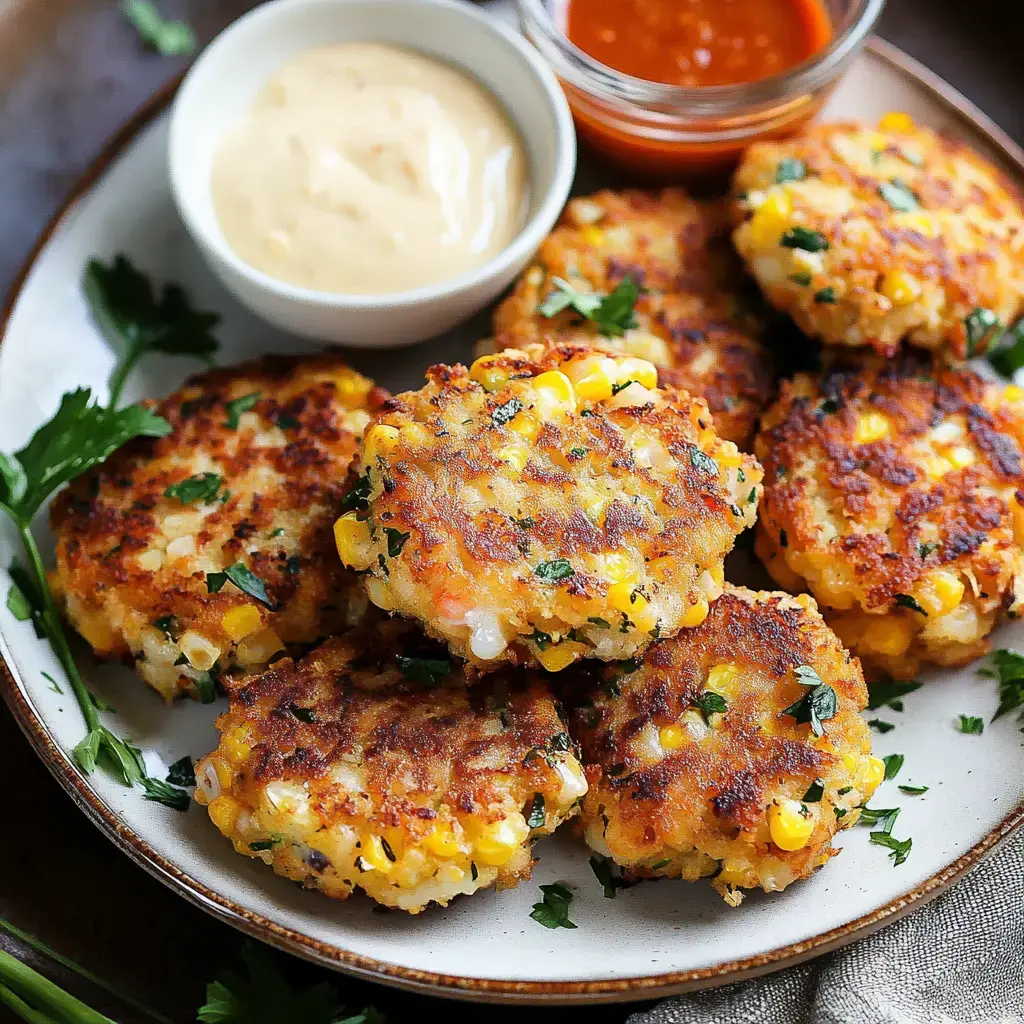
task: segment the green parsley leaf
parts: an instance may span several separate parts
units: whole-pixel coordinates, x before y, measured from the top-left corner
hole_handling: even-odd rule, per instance
[[[297,719],[307,724],[316,724],[318,720],[315,709],[294,704],[290,704],[289,709],[290,713]]]
[[[570,283],[559,277],[553,277],[552,282],[555,288],[538,308],[538,313],[547,318],[552,318],[567,308],[571,308],[585,318],[590,318],[600,304],[601,297],[598,293],[582,292],[574,288]]]
[[[538,564],[534,569],[534,574],[543,579],[550,582],[557,582],[575,576],[575,571],[567,559],[557,559]]]
[[[807,803],[815,803],[820,802],[824,793],[825,786],[822,779],[816,777],[802,798],[802,802]]]
[[[961,714],[958,718],[958,728],[961,733],[968,735],[981,735],[984,730],[984,722],[981,717],[969,716]]]
[[[548,929],[564,928],[576,928],[575,924],[569,920],[569,906],[573,899],[573,893],[560,883],[539,886],[543,896],[542,901],[534,904],[530,917]]]
[[[919,556],[923,561],[932,553],[939,549],[941,545],[937,542],[928,542],[918,544],[918,552]]]
[[[74,748],[73,757],[86,774],[93,772],[101,759],[125,785],[131,786],[142,781],[147,776],[140,751],[133,744],[118,737],[104,726],[100,725],[90,731],[82,741]]]
[[[696,469],[713,476],[717,476],[719,471],[718,465],[714,459],[708,455],[701,449],[695,446],[690,446],[690,457],[691,463]]]
[[[870,841],[874,844],[884,846],[890,850],[890,855],[893,859],[894,866],[899,866],[906,861],[912,846],[912,839],[898,840],[889,833],[882,831],[870,832]]]
[[[822,233],[798,226],[788,230],[781,236],[779,244],[783,247],[797,249],[813,253],[829,250],[829,241]]]
[[[185,22],[167,20],[163,18],[151,0],[123,0],[121,9],[127,20],[133,25],[145,44],[164,56],[186,56],[195,52],[196,42],[193,31]]]
[[[813,278],[811,272],[797,272],[789,275],[789,280],[794,283],[802,287],[807,287],[811,285]]]
[[[388,555],[393,558],[399,556],[411,534],[407,532],[402,532],[394,528],[384,526],[384,530],[387,540]]]
[[[534,829],[540,828],[544,826],[546,818],[545,811],[545,800],[543,794],[539,793],[534,793],[526,819],[527,824],[529,828]]]
[[[34,610],[32,605],[17,583],[12,581],[9,588],[6,602],[6,606],[17,621],[29,621],[33,616]]]
[[[50,683],[49,689],[56,694],[63,695],[64,691],[53,677],[44,671],[40,674]]]
[[[798,683],[805,686],[815,686],[822,685],[823,681],[815,669],[809,665],[802,665],[794,668],[794,675]]]
[[[341,506],[343,510],[365,510],[368,506],[368,498],[372,488],[369,471],[358,477],[351,489],[341,498]]]
[[[805,162],[797,158],[787,157],[780,161],[776,168],[775,182],[779,184],[801,181],[807,177],[807,168]]]
[[[163,781],[148,776],[141,779],[140,783],[144,791],[144,799],[162,804],[172,809],[184,812],[188,810],[190,803],[190,796],[185,790],[169,784]]]
[[[262,396],[260,392],[255,391],[225,403],[226,419],[222,426],[232,430],[238,430],[241,415],[255,407]]]
[[[998,649],[992,653],[992,660],[999,683],[1000,702],[993,721],[1005,714],[1020,709],[1020,720],[1024,722],[1024,656],[1011,649]]]
[[[181,505],[186,505],[196,502],[209,502],[216,496],[223,479],[218,473],[206,472],[198,475],[191,476],[166,488],[163,493],[164,497],[177,499]]]
[[[832,686],[823,682],[817,672],[810,666],[805,665],[794,668],[794,675],[798,683],[809,688],[807,693],[796,702],[785,709],[780,713],[794,718],[796,723],[808,723],[814,736],[823,736],[822,722],[835,717],[838,711],[838,697]]]
[[[193,760],[188,754],[169,766],[166,780],[169,784],[181,787],[194,787],[196,783]]]
[[[924,610],[913,596],[905,594],[899,593],[894,595],[894,602],[897,606],[906,608],[927,617],[928,613]]]
[[[876,718],[869,720],[867,724],[872,728],[876,730],[883,735],[895,729],[895,725],[891,723]]]
[[[192,684],[200,698],[201,703],[206,704],[213,703],[216,699],[217,693],[215,680],[219,674],[216,664],[213,670],[200,672],[196,679],[192,679]]]
[[[900,808],[872,808],[865,805],[861,809],[859,824],[871,826],[877,824],[881,826],[881,830],[887,833],[891,831],[900,812]]]
[[[994,312],[986,308],[976,307],[964,320],[966,340],[966,352],[967,358],[973,357],[980,345],[985,342],[993,331],[999,327],[999,320]]]
[[[236,562],[222,572],[212,573],[207,573],[206,578],[208,593],[218,593],[229,580],[241,591],[271,609],[275,607],[268,597],[264,582],[249,570],[243,562]]]
[[[589,617],[587,621],[603,629],[610,629],[610,624],[606,619],[599,617]]]
[[[885,768],[884,779],[889,780],[894,779],[901,769],[904,763],[905,755],[899,754],[891,754],[882,758]]]
[[[436,686],[445,680],[453,672],[453,666],[450,658],[437,658],[406,656],[398,655],[395,662],[406,678],[425,686]]]
[[[918,199],[912,190],[899,178],[894,178],[889,182],[884,182],[879,185],[878,190],[881,196],[895,212],[911,212],[919,208]]]
[[[1024,366],[1024,320],[1019,320],[1008,335],[1008,339],[998,347],[989,350],[987,357],[989,362],[999,373],[1008,378],[1012,378],[1016,372]]]
[[[606,336],[620,336],[627,330],[638,325],[633,309],[641,291],[627,275],[609,295],[578,291],[570,283],[559,277],[552,278],[555,289],[537,309],[542,316],[550,318],[569,308],[596,325],[600,333]]]
[[[63,396],[59,407],[53,418],[39,428],[24,448],[3,458],[8,468],[0,482],[0,502],[20,524],[29,522],[42,504],[54,491],[97,464],[135,437],[164,437],[171,432],[170,424],[147,408],[135,405],[116,411],[90,403],[91,393],[88,389],[79,389]]]
[[[135,269],[124,255],[118,255],[109,266],[94,258],[87,263],[83,285],[86,300],[93,318],[109,342],[121,351],[121,361],[111,378],[109,404],[116,407],[127,376],[142,357],[151,352],[187,356],[210,362],[220,345],[211,332],[221,318],[217,314],[193,310],[185,292],[178,285],[166,284],[158,300],[149,278]]]
[[[898,786],[900,791],[908,795],[920,795],[928,792],[929,786],[901,785]]]
[[[513,397],[492,409],[491,416],[492,423],[496,426],[507,424],[524,408],[523,403],[517,398]]]
[[[814,293],[814,302],[820,304],[835,304],[837,301],[835,290],[833,286],[827,286]]]
[[[725,714],[728,709],[727,700],[720,694],[713,691],[703,691],[694,699],[693,703],[701,712],[706,724],[712,714]]]
[[[574,447],[569,450],[569,455],[576,458],[584,458],[587,454],[589,450],[585,447]]]
[[[903,706],[900,698],[921,688],[922,684],[916,681],[903,682],[889,679],[868,684],[868,710],[877,710],[883,707],[887,706],[897,711],[903,711]]]
[[[631,379],[618,383],[612,384],[612,396],[615,396],[636,382]]]
[[[614,899],[618,889],[626,887],[627,883],[621,874],[621,870],[611,859],[595,853],[589,859],[589,863],[595,876],[602,887],[604,898]]]

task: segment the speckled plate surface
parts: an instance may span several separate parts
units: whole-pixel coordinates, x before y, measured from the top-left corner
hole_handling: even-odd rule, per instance
[[[953,726],[959,713],[991,717],[998,703],[995,687],[970,669],[932,673],[925,688],[910,696],[893,732],[876,738],[877,753],[902,752],[907,759],[899,780],[930,786],[925,797],[903,796],[891,782],[880,791],[881,804],[902,806],[897,834],[915,839],[911,857],[897,869],[861,827],[841,835],[842,855],[812,879],[773,896],[752,893],[739,909],[730,909],[705,886],[666,881],[638,886],[606,901],[587,864],[587,851],[565,834],[539,843],[534,880],[502,895],[489,891],[415,917],[378,913],[360,896],[338,905],[272,875],[263,864],[238,857],[199,808],[178,814],[121,787],[100,773],[83,779],[69,755],[82,733],[80,716],[67,688],[57,694],[44,672],[62,684],[62,673],[49,648],[0,604],[1,689],[38,754],[80,807],[119,848],[189,900],[259,938],[326,964],[389,983],[477,999],[563,1002],[644,998],[770,971],[854,940],[939,893],[1024,821],[1024,737],[1009,716],[987,727],[982,737],[960,735]],[[220,311],[223,363],[266,352],[303,350],[305,344],[281,335],[246,314],[214,283],[175,216],[167,186],[165,156],[168,91],[153,99],[112,143],[41,240],[0,319],[0,449],[15,450],[54,411],[62,392],[84,384],[102,393],[114,357],[89,322],[78,284],[87,257],[124,251],[149,274],[185,283],[199,306]],[[894,107],[967,139],[1024,182],[1024,154],[970,105],[897,51],[876,42],[862,57],[835,94],[824,116],[874,117]],[[95,666],[79,646],[83,674],[118,713],[110,722],[140,745],[152,775],[186,753],[196,757],[213,748],[216,706],[182,704],[168,709],[123,668]],[[471,342],[486,331],[487,314],[445,338],[398,352],[354,355],[353,362],[394,390],[416,385],[429,362],[467,358]],[[528,918],[539,884],[558,880],[575,886],[574,931],[548,931]],[[163,395],[192,369],[179,360],[153,358],[133,377],[134,397]],[[7,566],[17,548],[7,522],[0,524],[0,565]],[[1000,646],[1024,645],[1024,622],[999,633]],[[38,533],[45,552],[53,546],[41,520]],[[0,569],[0,595],[7,591],[7,573]],[[586,167],[587,187],[601,182]]]

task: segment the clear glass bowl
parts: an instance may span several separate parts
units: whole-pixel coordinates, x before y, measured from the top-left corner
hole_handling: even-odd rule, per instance
[[[863,46],[886,0],[824,0],[834,28],[830,44],[807,60],[775,76],[739,85],[686,88],[645,81],[619,72],[593,59],[568,40],[564,32],[566,0],[515,0],[521,28],[560,79],[572,109],[580,137],[609,159],[635,172],[661,178],[668,176],[700,177],[728,172],[751,141],[791,133],[816,113]]]

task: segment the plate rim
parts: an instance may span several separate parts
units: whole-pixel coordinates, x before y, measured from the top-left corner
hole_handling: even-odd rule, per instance
[[[989,855],[996,846],[1024,824],[1024,800],[969,850],[908,892],[864,915],[821,934],[764,953],[708,967],[625,978],[590,981],[516,981],[466,977],[406,967],[357,954],[289,928],[241,906],[174,866],[103,804],[39,718],[0,650],[0,690],[13,717],[41,761],[81,811],[119,850],[163,884],[194,905],[244,933],[294,955],[361,978],[399,988],[475,1002],[575,1004],[645,1000],[732,983],[798,964],[864,937],[934,899]],[[0,345],[6,337],[11,316],[37,260],[61,224],[133,140],[168,107],[184,78],[184,71],[163,84],[115,131],[71,188],[41,232],[13,280],[0,312]],[[893,44],[872,35],[865,50],[915,82],[959,118],[978,130],[1024,180],[1024,150],[978,107],[936,74]]]

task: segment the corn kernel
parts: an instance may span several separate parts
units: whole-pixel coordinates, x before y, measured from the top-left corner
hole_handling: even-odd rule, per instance
[[[762,247],[779,244],[782,236],[787,229],[792,212],[792,203],[787,193],[781,188],[773,187],[768,193],[764,201],[759,207],[750,222],[750,232],[755,245]]]
[[[387,458],[398,448],[400,433],[398,429],[392,426],[384,424],[375,424],[366,432],[363,443],[365,464],[370,466],[375,465],[378,457]]]
[[[881,439],[888,435],[890,428],[888,420],[880,413],[870,412],[859,417],[854,434],[854,442],[859,445],[867,444]]]
[[[707,618],[710,606],[706,596],[701,595],[695,604],[691,605],[682,615],[680,624],[684,627],[695,627],[701,624]]]
[[[720,589],[724,588],[724,584],[725,580],[724,575],[724,565],[714,565],[706,570],[709,574],[716,585]]]
[[[448,824],[439,824],[434,829],[424,840],[424,844],[430,852],[439,857],[449,858],[455,856],[459,853],[459,843],[453,829]]]
[[[190,629],[182,635],[178,642],[179,648],[185,656],[192,668],[202,672],[210,670],[219,658],[220,650],[218,646],[201,634]]]
[[[968,467],[975,462],[975,456],[973,452],[970,448],[963,446],[958,446],[951,449],[948,453],[949,460],[955,469],[960,469]]]
[[[495,365],[499,357],[492,355],[488,355],[476,359],[470,369],[470,378],[484,387],[487,391],[492,393],[501,389],[507,383],[511,373],[510,369],[506,367]]]
[[[635,574],[630,559],[620,552],[612,552],[602,556],[600,560],[601,566],[600,570],[604,577],[610,581],[616,583],[635,578]]]
[[[670,751],[676,750],[683,746],[687,739],[688,734],[684,728],[676,722],[668,725],[661,727],[659,731],[659,741],[663,749]]]
[[[542,373],[533,379],[531,383],[534,389],[540,392],[548,394],[561,405],[574,410],[576,406],[576,395],[571,381],[567,375],[560,371],[554,370]]]
[[[629,613],[635,609],[643,609],[648,603],[646,597],[636,589],[636,584],[629,581],[623,581],[612,585],[608,589],[607,596],[609,604],[617,611]]]
[[[658,381],[657,369],[654,364],[644,359],[628,357],[617,360],[618,379],[617,383],[621,384],[630,381],[634,381],[647,388],[656,388]]]
[[[880,119],[878,125],[879,129],[884,132],[890,132],[906,134],[914,130],[914,122],[910,115],[904,112],[892,111],[884,114]]]
[[[955,573],[945,570],[938,570],[929,574],[916,593],[916,599],[929,615],[943,615],[957,607],[962,601],[965,591],[965,586]]]
[[[500,460],[510,466],[516,474],[521,474],[529,459],[529,452],[525,449],[519,446],[508,446],[498,451],[497,456]]]
[[[903,619],[884,617],[870,623],[862,636],[862,643],[872,650],[886,656],[897,657],[905,653],[909,647],[912,637],[911,625]]]
[[[808,842],[814,830],[816,815],[812,809],[799,801],[786,799],[772,804],[768,812],[769,831],[774,844],[782,850],[790,852],[802,849]]]
[[[236,725],[229,728],[222,733],[219,745],[219,751],[230,761],[235,764],[239,764],[247,760],[251,753],[251,748],[249,741],[251,734],[247,725]]]
[[[521,814],[516,813],[500,821],[481,828],[474,847],[474,859],[485,865],[498,867],[507,863],[529,836],[529,829]]]
[[[890,300],[894,305],[907,305],[919,298],[922,292],[922,287],[920,283],[915,277],[903,270],[892,270],[885,274],[879,288],[880,293]]]
[[[357,570],[367,568],[373,561],[372,557],[370,528],[367,522],[358,519],[356,513],[350,512],[338,518],[334,525],[334,537],[338,553],[343,563]]]
[[[1004,396],[1007,401],[1012,402],[1018,402],[1024,399],[1024,388],[1014,384],[1010,384],[1004,390]]]
[[[939,232],[939,223],[935,216],[928,211],[918,210],[919,211],[904,212],[893,214],[893,222],[896,227],[905,230],[914,231],[928,238],[935,238]]]
[[[363,405],[366,397],[373,386],[372,381],[353,371],[345,370],[335,375],[334,379],[338,395],[347,409],[355,409]]]
[[[233,829],[236,820],[241,809],[237,801],[229,796],[220,796],[209,804],[208,813],[215,826],[225,835],[229,835]]]
[[[705,688],[720,694],[725,697],[731,696],[735,683],[741,672],[740,666],[733,663],[722,663],[712,667],[708,674]]]
[[[535,441],[541,430],[541,424],[535,417],[524,411],[517,414],[508,424],[510,429],[519,434],[529,441]]]
[[[387,875],[393,869],[393,863],[385,854],[383,844],[380,836],[373,834],[362,837],[360,849],[360,855],[364,863],[364,870],[368,867]]]
[[[394,608],[394,602],[390,592],[390,588],[381,580],[374,577],[366,580],[365,584],[367,595],[372,603],[377,607],[385,611],[392,611]]]
[[[586,645],[567,640],[560,643],[547,646],[544,650],[536,649],[536,658],[547,672],[559,672],[566,668],[580,658],[588,649]]]
[[[262,624],[262,617],[258,609],[251,605],[246,605],[232,608],[222,616],[221,625],[224,631],[233,641],[238,642],[258,630]]]
[[[865,796],[870,796],[883,780],[885,775],[885,763],[879,758],[870,756],[864,769],[862,786]]]
[[[584,241],[589,245],[597,247],[602,245],[605,239],[604,232],[600,229],[592,225],[588,225],[582,229],[581,234]]]
[[[429,446],[432,442],[433,438],[428,429],[422,424],[414,422],[404,425],[399,432],[401,443],[408,447],[416,446],[421,447]]]
[[[274,653],[284,649],[284,643],[274,629],[268,627],[245,639],[239,643],[236,652],[237,660],[244,666],[261,664],[267,662]]]
[[[932,479],[939,479],[946,474],[952,471],[953,467],[952,463],[947,459],[941,456],[932,456],[925,459],[923,463],[926,475]]]

